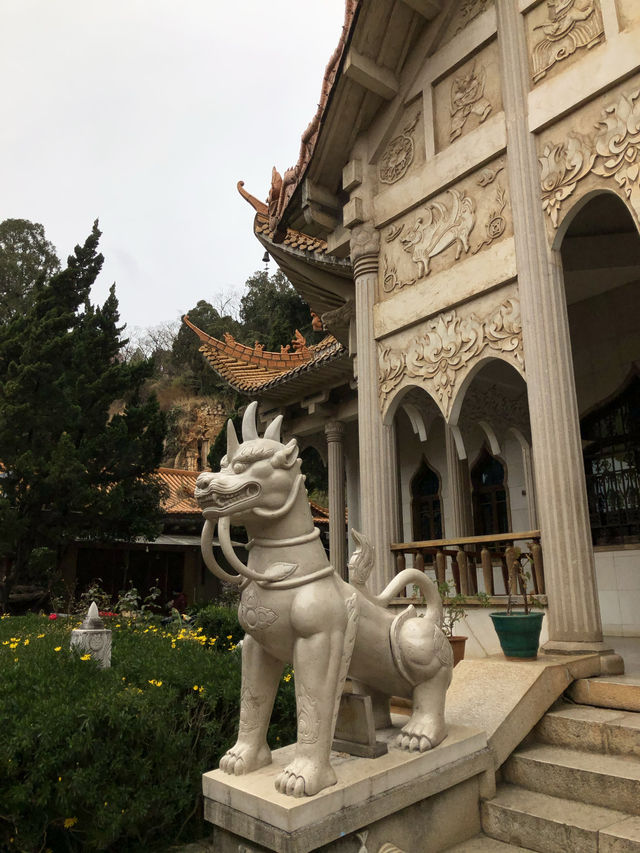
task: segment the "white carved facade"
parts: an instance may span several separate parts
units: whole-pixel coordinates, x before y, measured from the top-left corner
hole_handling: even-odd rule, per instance
[[[269,209],[280,211],[264,241],[309,303],[350,350],[357,382],[357,409],[353,389],[329,394],[306,422],[292,417],[288,426],[296,435],[322,434],[321,420],[340,421],[340,454],[333,469],[346,472],[346,499],[351,521],[382,547],[415,540],[415,477],[424,465],[437,477],[442,536],[478,533],[474,472],[483,459],[498,460],[505,472],[506,518],[510,532],[540,529],[547,576],[550,647],[562,650],[599,649],[604,634],[640,634],[640,469],[640,448],[627,425],[639,423],[633,401],[640,363],[640,8],[636,0],[360,0],[358,15],[349,17],[340,60],[332,66],[331,97],[323,108],[316,139],[280,198],[273,186]],[[287,227],[327,241],[323,272],[294,266],[279,236]],[[627,433],[606,443],[605,420],[624,417]],[[352,277],[327,272],[331,259],[337,268],[351,257]]]

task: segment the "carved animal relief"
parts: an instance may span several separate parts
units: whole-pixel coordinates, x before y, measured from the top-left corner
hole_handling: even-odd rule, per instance
[[[453,79],[451,90],[451,118],[450,139],[451,143],[460,136],[466,122],[470,115],[476,116],[481,124],[491,112],[492,106],[484,94],[486,78],[486,69],[482,66],[475,66],[467,73]]]
[[[550,218],[554,228],[558,227],[560,211],[563,201],[573,194],[579,182],[590,174],[606,179],[613,178],[628,200],[640,224],[640,88],[625,94],[620,94],[618,100],[604,108],[594,133],[586,135],[571,131],[563,143],[546,143],[540,161],[543,208]]]
[[[426,277],[430,271],[430,259],[452,246],[456,246],[455,259],[459,259],[463,251],[467,253],[469,249],[469,236],[475,224],[475,206],[473,200],[463,192],[456,189],[452,189],[447,192],[449,203],[441,201],[431,203],[425,207],[423,214],[416,218],[413,225],[400,236],[400,241],[405,251],[410,254],[412,260],[417,268],[417,280]]]
[[[480,356],[490,350],[507,357],[522,374],[524,369],[519,301],[508,298],[483,320],[472,314],[464,319],[455,310],[443,313],[427,324],[426,331],[409,342],[408,346],[402,349],[379,346],[379,392],[383,410],[391,392],[405,380],[417,379],[438,403],[445,416],[450,412],[456,385]]]
[[[542,36],[535,45],[532,52],[533,81],[538,82],[554,64],[572,55],[580,48],[590,48],[599,43],[604,37],[604,30],[601,12],[597,0],[547,0],[547,21],[534,27],[534,31],[542,30]]]
[[[388,144],[379,163],[379,177],[382,183],[392,184],[401,179],[407,172],[413,161],[415,153],[415,146],[413,135],[420,115],[419,111],[412,121],[402,130],[400,135],[393,138]]]

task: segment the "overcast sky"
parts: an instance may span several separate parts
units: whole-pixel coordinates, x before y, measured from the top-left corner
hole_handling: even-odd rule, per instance
[[[316,110],[325,65],[339,40],[345,0],[4,0],[0,0],[0,68],[2,83],[0,218],[23,218],[42,223],[62,260],[89,234],[93,220],[99,217],[105,266],[92,295],[95,301],[104,300],[109,284],[115,280],[122,318],[131,327],[149,327],[178,317],[202,299],[214,299],[216,293],[240,290],[248,276],[261,267],[262,249],[252,233],[252,211],[235,189],[238,179],[257,197],[266,199],[273,164],[282,172],[297,160],[300,136]]]

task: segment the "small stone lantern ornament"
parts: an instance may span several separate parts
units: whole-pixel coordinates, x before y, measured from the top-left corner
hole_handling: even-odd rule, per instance
[[[80,628],[74,629],[71,635],[71,648],[75,648],[88,653],[96,660],[101,668],[109,668],[111,664],[112,630],[106,628],[103,621],[100,617],[96,603],[92,602],[89,608],[87,615]]]

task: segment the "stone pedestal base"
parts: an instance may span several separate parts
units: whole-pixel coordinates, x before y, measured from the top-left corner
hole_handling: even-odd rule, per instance
[[[453,724],[444,743],[426,753],[409,753],[398,749],[393,745],[404,717],[394,719],[394,728],[378,731],[377,736],[388,743],[388,754],[370,760],[332,752],[332,761],[339,782],[313,797],[297,799],[278,794],[274,787],[275,777],[292,760],[295,744],[273,752],[273,764],[246,776],[231,777],[218,770],[203,774],[205,818],[214,824],[214,848],[217,853],[309,853],[315,851],[338,853],[375,853],[385,844],[402,853],[434,853],[480,832],[479,797],[487,773],[493,778],[493,762],[484,732]]]
[[[89,629],[79,628],[72,631],[70,643],[71,647],[89,653],[98,663],[103,668],[109,668],[111,664],[112,631],[108,629]]]

